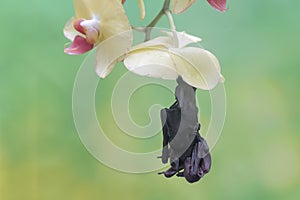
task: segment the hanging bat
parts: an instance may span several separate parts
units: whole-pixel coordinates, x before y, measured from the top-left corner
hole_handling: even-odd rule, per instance
[[[200,180],[204,175],[208,173],[211,167],[211,157],[209,152],[209,148],[205,140],[199,135],[200,126],[197,115],[198,113],[198,109],[196,105],[195,95],[196,89],[184,82],[180,76],[177,80],[178,84],[175,91],[176,101],[170,108],[161,109],[161,118],[163,129],[163,147],[161,159],[164,164],[169,160],[171,167],[167,170],[158,174],[165,174],[165,177],[170,178],[176,174],[179,177],[184,177],[188,182],[192,183]]]

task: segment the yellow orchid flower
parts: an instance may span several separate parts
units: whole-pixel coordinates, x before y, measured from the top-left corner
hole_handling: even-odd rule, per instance
[[[73,55],[82,54],[91,50],[98,44],[103,41],[115,35],[126,31],[131,30],[130,24],[123,8],[121,0],[73,0],[75,12],[75,17],[72,17],[66,24],[64,28],[64,33],[65,37],[69,39],[72,43],[70,46],[65,48],[64,52]],[[128,41],[132,41],[132,35],[127,33]],[[116,42],[113,48],[120,48]],[[126,48],[131,48],[129,42]]]
[[[167,32],[167,36],[158,37],[146,42],[133,47],[124,60],[124,63],[128,70],[139,75],[165,79],[174,80],[179,76],[181,76],[185,82],[197,88],[205,90],[213,89],[218,83],[223,81],[223,75],[222,77],[219,63],[216,57],[208,51],[198,47],[190,47],[187,45],[201,41],[201,39],[194,36],[189,35],[184,32],[177,32],[177,37],[176,38],[178,46],[174,48],[174,38],[173,33]]]

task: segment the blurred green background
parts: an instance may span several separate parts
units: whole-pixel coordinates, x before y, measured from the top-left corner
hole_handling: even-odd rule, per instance
[[[212,200],[223,199],[276,199],[295,200],[300,198],[300,124],[300,105],[299,83],[300,67],[300,16],[299,12],[300,2],[295,0],[243,1],[229,1],[227,13],[219,13],[212,9],[205,0],[198,0],[185,14],[174,16],[177,28],[199,36],[203,39],[202,45],[217,55],[222,65],[222,73],[226,77],[227,101],[227,116],[222,135],[217,145],[212,151],[213,165],[212,172],[198,183],[191,185],[178,178],[166,179],[155,172],[141,175],[123,173],[110,169],[93,158],[82,145],[76,131],[72,114],[72,91],[76,73],[85,56],[68,56],[63,53],[63,45],[67,42],[62,33],[63,25],[73,14],[72,1],[47,0],[8,1],[2,0],[0,4],[0,133],[0,200],[36,199],[41,200],[53,199],[57,200],[108,199],[208,199]],[[107,79],[101,81],[101,87],[97,92],[97,111],[99,120],[109,131],[109,137],[121,147],[143,151],[160,147],[161,135],[149,141],[136,142],[131,146],[130,138],[122,135],[121,131],[117,128],[110,113],[110,97],[113,84],[126,70],[120,64]],[[136,92],[131,110],[134,119],[140,124],[148,123],[147,110],[153,101],[167,107],[173,100],[172,94],[160,88],[150,87],[145,89],[147,93]],[[146,0],[147,14],[145,21],[139,20],[139,12],[136,0],[127,0],[125,8],[133,25],[145,25],[155,16],[162,4],[162,0]],[[205,107],[210,102],[205,100],[201,106],[201,120],[205,130],[209,113]],[[159,25],[167,27],[168,23],[164,18]],[[200,96],[207,96],[208,92],[198,92]]]

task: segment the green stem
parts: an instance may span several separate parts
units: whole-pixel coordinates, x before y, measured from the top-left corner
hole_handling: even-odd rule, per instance
[[[167,15],[168,17],[167,13],[168,11],[171,16],[170,9],[170,0],[165,0],[164,4],[162,8],[155,18],[146,26],[144,30],[145,30],[145,35],[146,33],[145,40],[146,41],[150,40],[151,36],[151,31],[153,27],[157,24],[163,15]],[[173,24],[174,26],[174,22],[172,18]],[[168,16],[169,22],[170,20]],[[170,23],[171,25],[171,22]]]

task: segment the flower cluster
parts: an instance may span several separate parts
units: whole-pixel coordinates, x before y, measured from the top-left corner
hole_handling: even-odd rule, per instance
[[[96,47],[100,43],[116,35],[127,32],[122,42],[117,40],[110,43],[110,47],[104,50],[109,53],[104,54],[98,49],[97,61],[107,60],[107,55],[113,54],[116,49],[120,50],[128,57],[118,59],[108,67],[101,65],[101,62],[97,62],[97,73],[101,78],[105,78],[110,72],[116,62],[124,60],[125,66],[131,71],[140,75],[168,79],[175,79],[180,75],[189,84],[197,88],[208,90],[214,88],[218,82],[223,80],[220,71],[220,67],[217,59],[213,54],[201,48],[191,47],[187,47],[187,45],[201,41],[201,39],[187,34],[183,32],[176,32],[176,35],[169,33],[164,37],[159,37],[131,48],[132,39],[131,26],[123,8],[123,4],[126,0],[74,0],[75,16],[70,19],[65,26],[64,31],[64,35],[72,42],[70,46],[65,48],[65,53],[73,55],[86,53]],[[172,6],[173,13],[181,13],[193,4],[195,1],[187,0],[174,0]],[[207,0],[213,7],[221,11],[226,10],[226,0]],[[145,8],[143,0],[137,0],[141,10],[141,17],[143,18],[145,14]],[[177,45],[173,46],[177,41]]]
[[[170,0],[164,0],[164,4],[162,9],[149,25],[145,27],[135,27],[131,26],[123,6],[127,0],[73,0],[74,4],[75,14],[66,24],[64,28],[64,36],[70,40],[70,44],[65,45],[64,51],[66,54],[73,55],[83,54],[95,49],[96,53],[96,71],[100,78],[105,78],[111,71],[117,62],[123,62],[128,70],[138,75],[171,80],[177,80],[178,86],[175,93],[176,97],[176,102],[169,108],[163,109],[161,114],[164,140],[163,145],[162,162],[165,163],[170,159],[171,169],[161,173],[168,177],[175,175],[185,177],[188,182],[195,182],[201,179],[205,174],[209,172],[211,164],[211,158],[208,146],[205,141],[198,132],[200,128],[197,117],[198,110],[195,100],[195,95],[196,89],[209,90],[213,89],[218,83],[224,80],[218,60],[212,53],[202,48],[191,45],[202,41],[198,37],[182,32],[177,31],[175,25],[172,14],[179,14],[185,11],[196,2],[193,0],[172,0],[172,5],[170,5]],[[151,39],[150,34],[152,29],[164,14],[170,22],[171,31],[162,31],[162,36],[156,37]],[[210,5],[218,11],[223,12],[227,10],[226,0],[206,0]],[[144,32],[145,34],[145,42],[133,46],[133,29]],[[144,0],[136,0],[140,10],[140,18],[144,19],[146,12]]]

